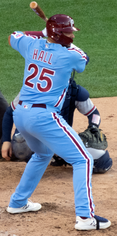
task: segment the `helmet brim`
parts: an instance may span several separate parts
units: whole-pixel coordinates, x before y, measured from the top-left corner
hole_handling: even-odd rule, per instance
[[[80,29],[73,26],[73,28],[72,26],[73,31],[80,31]]]

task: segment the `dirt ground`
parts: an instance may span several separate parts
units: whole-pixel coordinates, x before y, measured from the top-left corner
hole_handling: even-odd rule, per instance
[[[101,115],[101,125],[100,127],[107,136],[108,144],[108,150],[113,161],[113,166],[106,174],[93,174],[92,179],[93,195],[95,206],[95,214],[108,218],[113,223],[109,229],[96,231],[77,231],[74,229],[75,221],[74,194],[72,180],[72,167],[68,166],[58,167],[53,167],[49,165],[45,173],[35,191],[31,197],[31,201],[42,203],[42,208],[39,212],[33,213],[27,213],[12,215],[6,212],[5,210],[9,203],[10,197],[19,182],[25,167],[25,162],[0,162],[0,236],[70,236],[68,235],[77,236],[92,235],[99,236],[117,236],[117,144],[117,96],[112,98],[106,98],[92,99],[92,100],[99,110]],[[73,128],[78,132],[80,132],[87,128],[87,118],[75,111]]]

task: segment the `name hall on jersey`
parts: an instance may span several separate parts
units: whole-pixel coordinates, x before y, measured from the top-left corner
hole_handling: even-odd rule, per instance
[[[52,65],[51,61],[52,57],[53,54],[51,52],[51,54],[47,52],[46,52],[43,50],[41,50],[39,54],[38,49],[34,49],[33,55],[33,59],[36,60],[46,63],[50,65]]]

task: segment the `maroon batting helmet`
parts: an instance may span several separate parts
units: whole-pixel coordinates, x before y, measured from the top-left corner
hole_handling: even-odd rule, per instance
[[[74,20],[69,16],[62,14],[57,14],[49,18],[46,25],[47,31],[47,33],[48,37],[52,38],[56,43],[59,43],[64,46],[69,46],[73,41],[74,40],[69,37],[67,37],[67,36],[63,34],[66,33],[72,33],[74,31],[78,31],[79,29],[74,26]]]

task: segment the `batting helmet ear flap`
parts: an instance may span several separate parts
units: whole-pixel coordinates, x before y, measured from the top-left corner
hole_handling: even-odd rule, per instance
[[[57,42],[58,40],[59,42],[60,36],[59,34],[55,34],[55,38]]]
[[[54,37],[54,39],[56,43],[59,43],[63,46],[69,47],[67,46],[71,45],[69,44],[73,42],[73,39],[66,36],[62,33],[60,34],[56,34]]]

